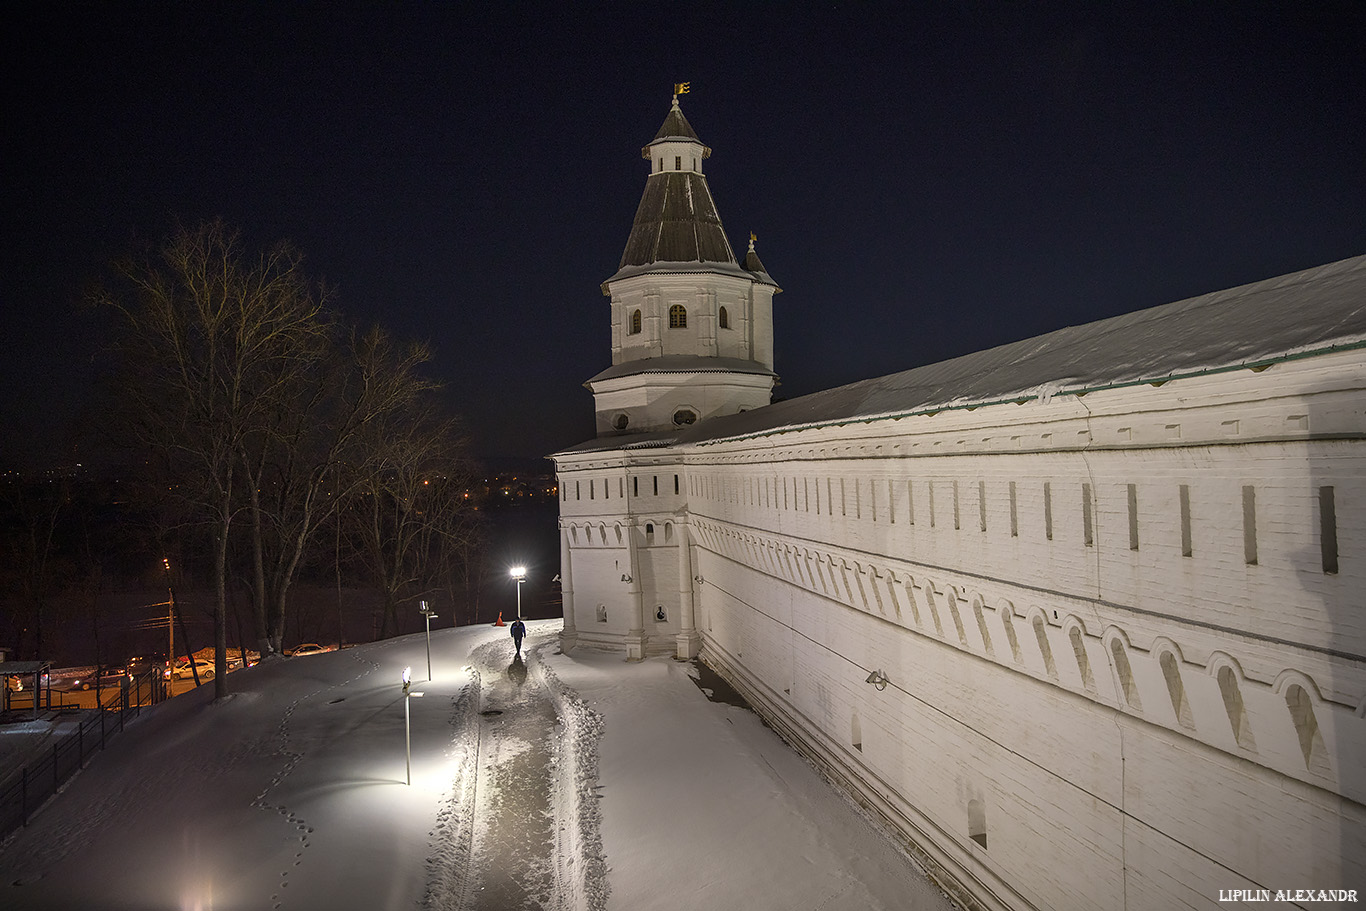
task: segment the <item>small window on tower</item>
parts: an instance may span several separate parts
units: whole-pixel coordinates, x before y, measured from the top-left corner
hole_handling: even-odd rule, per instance
[[[642,320],[641,310],[637,309],[632,312],[630,320],[629,334],[638,334],[641,332]]]
[[[694,411],[687,409],[680,409],[673,414],[673,422],[677,425],[686,425],[694,423],[697,419],[697,415]]]
[[[675,171],[681,171],[681,156],[676,156],[675,161]]]
[[[629,423],[629,416],[623,413],[617,415],[614,420],[613,425],[617,431],[621,431],[625,430]]]
[[[719,328],[726,329],[730,329],[727,308],[723,306],[719,310]]]
[[[687,312],[684,306],[675,304],[669,308],[669,328],[687,328]]]

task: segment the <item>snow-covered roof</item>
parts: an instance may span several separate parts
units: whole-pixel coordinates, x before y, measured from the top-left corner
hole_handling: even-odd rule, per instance
[[[713,418],[670,433],[681,445],[810,426],[1023,399],[1193,375],[1366,345],[1366,256],[1360,256],[1294,273],[1053,332],[944,361],[803,396],[739,414]],[[564,452],[602,451],[621,447],[622,437],[589,441]]]

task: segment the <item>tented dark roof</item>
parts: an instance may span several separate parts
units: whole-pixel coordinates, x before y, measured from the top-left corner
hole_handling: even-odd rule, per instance
[[[743,265],[745,270],[754,274],[762,281],[769,284],[776,284],[768,274],[756,251],[753,248],[752,242],[748,250]]]
[[[565,453],[601,451],[648,444],[658,435],[657,445],[693,443],[999,402],[1022,401],[1067,393],[1274,363],[1280,360],[1366,346],[1366,255],[1295,273],[1054,332],[945,361],[804,396],[735,415],[712,418],[666,434],[597,439],[566,449]]]
[[[612,366],[591,378],[587,383],[619,377],[648,373],[678,373],[723,372],[770,375],[775,375],[773,371],[754,361],[739,358],[690,355],[667,355],[665,356],[639,359]]]
[[[671,263],[699,262],[736,264],[736,260],[725,234],[704,175],[689,171],[665,171],[650,174],[620,264],[621,268],[664,262]]]
[[[665,120],[656,134],[651,143],[671,139],[687,139],[701,143],[699,138],[678,106],[675,98],[675,103]]]

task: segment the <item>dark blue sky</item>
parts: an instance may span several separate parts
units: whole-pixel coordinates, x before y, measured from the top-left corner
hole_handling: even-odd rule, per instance
[[[46,3],[12,6],[5,15],[5,225],[0,273],[0,459],[70,460],[57,449],[88,394],[103,328],[76,304],[110,259],[166,234],[173,221],[225,217],[257,244],[292,239],[349,315],[434,344],[436,372],[485,456],[536,457],[592,435],[592,399],[580,383],[609,364],[608,309],[598,285],[615,271],[649,167],[638,154],[667,114],[672,82],[691,81],[683,110],[713,154],[705,170],[734,247],[755,231],[765,265],[784,290],[775,303],[777,366],[786,397],[1366,252],[1366,7],[1358,3],[742,4],[319,4]]]

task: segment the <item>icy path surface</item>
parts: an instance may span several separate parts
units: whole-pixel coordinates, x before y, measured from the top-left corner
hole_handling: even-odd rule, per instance
[[[598,852],[598,814],[591,795],[597,725],[577,700],[543,665],[539,652],[554,641],[554,633],[533,630],[519,656],[510,641],[494,642],[476,649],[471,656],[471,671],[478,684],[456,704],[456,728],[466,733],[457,750],[476,759],[462,764],[438,830],[444,845],[428,906],[463,911],[591,911],[602,907],[605,893],[601,855],[577,856],[582,846]]]

